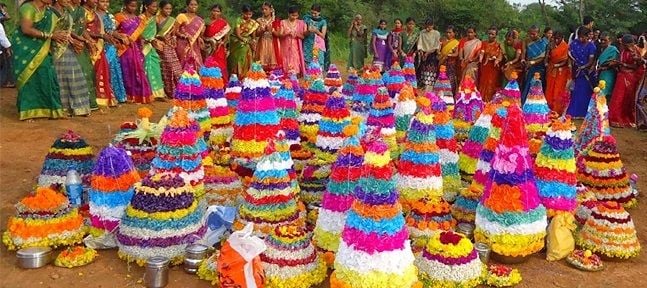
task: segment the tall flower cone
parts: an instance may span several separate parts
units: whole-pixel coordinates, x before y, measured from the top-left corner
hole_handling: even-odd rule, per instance
[[[397,143],[401,143],[405,141],[406,133],[409,128],[410,123],[412,118],[416,112],[417,109],[415,93],[412,86],[407,82],[399,92],[397,97],[397,101],[395,105],[395,111],[394,111],[396,119],[396,139]]]
[[[501,131],[501,137],[494,154],[492,161],[492,170],[482,198],[476,210],[475,229],[475,241],[489,243],[493,252],[503,256],[516,257],[524,257],[537,252],[543,248],[547,225],[546,210],[540,201],[533,171],[533,163],[528,151],[528,142],[521,109],[516,105],[509,105],[508,110],[508,115]]]
[[[324,80],[325,90],[329,93],[331,94],[336,91],[337,92],[341,93],[343,84],[342,81],[341,74],[336,65],[335,64],[331,64],[326,74],[326,78]]]
[[[325,90],[324,84],[321,79],[315,79],[308,89],[305,93],[299,117],[300,130],[303,140],[309,144],[314,145],[316,141],[316,137],[319,127],[319,125],[328,95]]]
[[[395,118],[393,105],[386,88],[380,87],[371,106],[367,120],[367,125],[368,129],[372,129],[378,131],[382,138],[389,147],[390,153],[393,158],[396,159],[399,153],[396,139]]]
[[[576,187],[577,183],[575,158],[574,153],[570,118],[553,121],[544,138],[540,149],[535,160],[535,169],[539,194],[542,203],[547,209],[548,213],[548,217],[552,217],[559,213],[568,213],[573,214],[577,205],[576,196]]]
[[[294,146],[296,150],[300,144],[300,138],[298,116],[299,115],[296,102],[296,96],[291,81],[284,80],[281,87],[275,95],[275,101],[278,115],[280,118],[280,127],[285,133],[286,140],[290,146]]]
[[[205,191],[205,199],[208,205],[233,206],[237,206],[239,202],[239,198],[242,194],[243,186],[238,174],[231,170],[228,165],[219,165],[212,162],[213,156],[203,160],[203,165],[205,173],[204,181]],[[211,154],[217,154],[219,151],[215,151]]]
[[[308,64],[305,71],[304,80],[305,89],[310,89],[310,86],[317,80],[321,80],[323,83],[323,73],[322,68],[319,64],[319,62],[315,60]],[[315,54],[316,56],[316,51]]]
[[[438,77],[433,87],[432,91],[446,103],[450,110],[452,110],[455,103],[454,94],[450,80],[446,72],[446,65],[440,65]]]
[[[440,159],[442,167],[442,172],[444,191],[444,199],[452,203],[454,199],[459,192],[461,187],[461,182],[460,173],[458,167],[458,144],[455,137],[454,125],[452,124],[450,114],[444,102],[433,93],[426,93],[427,96],[430,101],[430,106],[434,115],[434,126],[436,137],[436,143],[439,147]]]
[[[605,95],[601,94],[602,89],[606,86],[606,82],[602,80],[599,83],[598,87],[595,87],[587,110],[587,114],[578,131],[575,138],[575,150],[577,163],[582,165],[581,160],[586,156],[588,151],[592,146],[593,142],[599,137],[607,136],[611,134],[609,123],[609,109],[607,105],[607,101]],[[579,164],[577,169],[583,168]]]
[[[407,82],[414,88],[414,90],[418,88],[417,83],[416,72],[414,62],[414,58],[410,56],[405,57],[405,62],[403,66],[403,73]]]
[[[238,78],[237,74],[231,74],[224,93],[227,102],[229,111],[232,121],[235,114],[242,89],[242,84]]]
[[[300,191],[300,187],[298,181],[298,175],[295,169],[295,164],[293,160],[291,155],[291,151],[289,143],[286,138],[285,132],[281,129],[277,134],[274,142],[274,146],[276,150],[279,154],[283,165],[287,166],[288,173],[291,183],[292,188],[295,195],[297,195]]]
[[[364,151],[359,142],[358,128],[355,124],[344,128],[344,134],[348,137],[344,142],[344,146],[338,151],[339,155],[332,167],[329,181],[323,195],[322,203],[314,232],[314,239],[318,247],[326,251],[337,252],[343,227],[346,220],[347,213],[354,199],[353,194],[361,174]]]
[[[337,156],[337,152],[342,146],[345,136],[342,130],[351,122],[349,110],[342,96],[339,92],[335,91],[327,100],[321,118],[314,148],[315,157],[322,162],[328,164],[335,162]]]
[[[219,67],[212,68],[202,67],[200,72],[201,76],[201,80],[206,98],[207,106],[209,110],[211,118],[211,129],[209,135],[209,142],[210,146],[219,148],[224,147],[228,147],[230,139],[233,133],[232,123],[224,90],[224,82],[222,78],[222,74]]]
[[[411,249],[407,231],[398,198],[394,174],[394,168],[391,163],[388,146],[379,139],[369,144],[366,152],[360,180],[355,192],[355,199],[348,213],[334,265],[335,271],[331,276],[331,287],[375,288],[414,287],[417,283],[417,270],[414,265],[414,257]]]
[[[354,116],[360,116],[365,117],[367,116],[373,102],[374,98],[377,93],[379,88],[383,86],[382,78],[379,69],[369,68],[370,69],[365,69],[356,87],[351,99],[351,109]]]
[[[140,121],[134,122],[125,122],[120,126],[120,130],[114,138],[113,143],[116,147],[121,148],[129,152],[131,158],[138,172],[142,177],[149,174],[150,165],[154,157],[159,139],[168,119],[163,117],[158,123],[151,123],[150,118],[153,113],[148,107],[143,107],[136,110]]]
[[[353,68],[351,68],[348,74],[346,81],[343,85],[342,89],[342,93],[346,101],[350,101],[353,95],[357,85],[358,85],[359,77],[357,74],[357,70]]]
[[[492,124],[492,118],[499,104],[492,102],[486,104],[483,112],[479,117],[470,130],[468,137],[464,144],[459,155],[459,160],[458,164],[462,179],[467,183],[471,183],[473,176],[476,171],[478,159],[484,144],[488,137]]]
[[[390,70],[386,72],[383,76],[383,80],[384,84],[388,91],[390,97],[395,100],[397,96],[403,88],[406,82],[403,71],[397,62],[392,65]]]
[[[91,146],[87,144],[85,140],[75,132],[69,130],[64,133],[52,144],[44,161],[41,172],[38,178],[38,187],[48,187],[55,185],[63,187],[66,180],[67,171],[72,169],[76,170],[83,181],[83,185],[87,187],[90,183],[90,176],[93,166],[93,150]]]
[[[211,115],[207,105],[205,90],[201,82],[200,77],[195,69],[189,66],[181,75],[176,86],[176,89],[174,97],[174,106],[180,107],[187,111],[190,118],[191,118],[197,122],[203,135],[210,133],[211,127]]]
[[[470,76],[466,76],[461,82],[459,93],[453,112],[454,123],[457,141],[462,143],[468,136],[469,131],[471,127],[481,113],[484,107],[483,101],[480,94],[477,90],[476,86],[473,80]]]
[[[518,76],[517,72],[513,72],[512,71],[511,76],[509,81],[501,92],[501,93],[505,100],[509,101],[510,103],[514,103],[518,105],[521,105],[521,93],[518,81],[517,82]]]
[[[539,151],[543,138],[549,126],[551,121],[549,117],[550,111],[543,90],[538,71],[529,85],[531,85],[526,101],[523,106],[524,119],[526,123],[526,128],[529,137],[530,151],[531,155],[535,156]]]
[[[600,202],[592,209],[591,214],[584,225],[575,236],[577,245],[593,252],[610,258],[627,259],[635,257],[639,255],[641,248],[637,235],[633,221],[629,213],[625,211],[621,204],[613,201]]]

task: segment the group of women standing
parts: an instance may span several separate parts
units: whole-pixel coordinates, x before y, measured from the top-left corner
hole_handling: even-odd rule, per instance
[[[303,75],[307,64],[316,61],[326,70],[329,63],[326,19],[320,16],[321,7],[313,4],[310,14],[300,21],[298,8],[289,8],[287,19],[279,20],[270,2],[262,5],[262,16],[255,20],[250,6],[243,5],[240,16],[231,27],[222,15],[222,7],[216,4],[211,7],[208,25],[198,14],[198,0],[187,0],[184,12],[172,17],[173,5],[167,1],[144,0],[141,6],[136,0],[124,0],[122,11],[113,15],[108,10],[109,0],[32,0],[22,4],[19,11],[20,27],[13,37],[15,70],[17,78],[19,119],[24,120],[38,118],[63,118],[67,116],[88,116],[92,110],[127,102],[148,103],[153,99],[164,99],[173,95],[176,84],[184,68],[191,66],[197,69],[201,66],[220,67],[226,81],[230,72],[244,77],[253,61],[259,61],[267,71],[278,69]]]

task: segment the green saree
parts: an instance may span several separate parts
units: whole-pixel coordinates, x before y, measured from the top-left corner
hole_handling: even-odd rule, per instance
[[[91,60],[87,46],[81,53],[77,53],[77,58],[85,76],[87,82],[90,105],[92,110],[98,109],[95,81],[95,76],[94,67]],[[81,38],[86,28],[86,11],[84,7],[78,6],[80,7],[74,7],[69,10],[73,20],[72,32]]]
[[[160,58],[156,50],[152,47],[151,41],[154,40],[157,34],[157,25],[155,17],[147,18],[143,15],[140,16],[146,24],[141,36],[144,41],[144,44],[142,49],[144,56],[144,68],[151,87],[153,98],[165,98],[164,86],[161,74]]]

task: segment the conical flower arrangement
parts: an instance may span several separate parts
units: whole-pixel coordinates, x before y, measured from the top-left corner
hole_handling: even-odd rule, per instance
[[[336,65],[335,64],[331,64],[327,72],[326,77],[324,80],[325,90],[330,94],[331,94],[336,91],[337,92],[341,93],[343,83],[342,82],[341,74]]]
[[[296,146],[300,145],[300,137],[298,117],[299,113],[298,112],[295,93],[291,81],[284,80],[281,87],[275,95],[275,101],[278,115],[280,118],[280,123],[279,125],[285,133],[286,140],[290,146]]]
[[[231,74],[224,93],[228,105],[230,116],[233,118],[236,112],[242,89],[242,84],[238,78],[237,74]]]
[[[231,148],[232,157],[243,166],[249,168],[253,168],[257,160],[262,156],[267,145],[267,140],[275,136],[279,129],[280,120],[278,116],[276,106],[271,94],[268,81],[260,64],[254,63],[243,83],[243,88],[234,120],[234,130]]]
[[[371,107],[374,98],[377,93],[379,88],[383,86],[383,83],[379,69],[371,68],[369,69],[365,69],[359,81],[355,87],[355,90],[351,99],[351,109],[354,116],[361,116],[366,117]]]
[[[413,287],[417,282],[417,270],[414,265],[414,258],[410,245],[404,219],[402,215],[397,193],[393,167],[390,161],[388,146],[379,140],[370,143],[365,155],[361,178],[355,192],[355,199],[348,213],[334,265],[335,271],[331,276],[331,287],[383,288],[402,287]]]
[[[479,92],[477,91],[476,86],[473,80],[470,76],[466,76],[462,81],[458,96],[453,113],[454,124],[456,132],[456,139],[462,143],[468,136],[471,127],[481,113],[484,107],[483,101]]]
[[[430,106],[434,115],[434,126],[436,137],[436,143],[440,150],[439,151],[442,170],[444,193],[444,200],[452,201],[459,192],[461,185],[460,173],[458,167],[458,144],[455,137],[454,126],[451,121],[450,113],[447,108],[444,102],[433,93],[427,93],[427,96],[430,101]]]
[[[88,192],[90,219],[94,234],[101,234],[104,232],[112,233],[116,229],[125,212],[126,207],[129,203],[134,193],[133,185],[141,179],[126,151],[122,149],[114,147],[111,145],[101,151],[95,164],[91,178],[91,185]]]
[[[231,170],[229,166],[214,164],[211,157],[207,157],[203,162],[203,165],[205,173],[204,181],[205,191],[205,199],[208,205],[233,206],[237,206],[239,199],[238,199],[242,194],[243,186],[238,174]],[[211,154],[217,154],[216,150]]]
[[[299,81],[297,73],[294,71],[290,71],[289,74],[289,80],[292,84],[292,88],[295,93],[298,110],[300,110],[301,105],[303,101],[305,90],[301,85]]]
[[[325,191],[327,182],[331,172],[331,164],[315,159],[310,159],[305,165],[301,173],[299,181],[301,190],[299,195],[301,200],[307,205],[314,206],[320,206],[323,198],[323,192]]]
[[[447,77],[446,69],[446,65],[440,65],[438,77],[433,87],[433,92],[445,102],[448,107],[450,107],[450,110],[453,110],[453,106],[455,103],[454,94],[452,86],[448,76]]]
[[[178,81],[174,97],[174,105],[182,108],[186,110],[191,118],[199,123],[200,131],[204,134],[208,134],[211,129],[211,115],[207,105],[206,94],[201,82],[200,77],[196,71],[192,67],[188,67],[188,69],[183,72]]]
[[[390,97],[395,100],[397,96],[403,88],[406,82],[403,72],[399,63],[394,63],[396,64],[392,65],[390,70],[386,72],[383,76],[383,80],[384,84],[388,91]]]
[[[158,123],[151,123],[150,118],[153,112],[148,108],[144,107],[137,110],[139,118],[139,122],[124,122],[120,127],[119,133],[115,136],[114,145],[127,151],[141,177],[149,174],[151,163],[154,158],[159,139],[168,119],[163,117]]]
[[[517,105],[521,105],[521,93],[518,81],[517,80],[518,76],[516,72],[512,72],[511,77],[509,81],[501,92],[501,93],[505,100],[506,100],[512,103],[516,103]]]
[[[591,190],[599,201],[615,201],[627,207],[633,207],[636,203],[636,193],[634,189],[630,184],[629,179],[617,148],[617,144],[615,138],[609,135],[597,139],[583,158],[583,168],[577,174],[578,181]]]
[[[548,216],[551,217],[559,213],[568,213],[573,214],[577,205],[576,196],[576,187],[577,183],[575,158],[574,153],[570,118],[553,121],[544,138],[543,143],[535,160],[535,169],[540,199],[548,211]]]
[[[71,130],[63,134],[53,143],[45,157],[41,172],[38,178],[38,186],[43,187],[48,187],[54,185],[63,187],[65,183],[68,170],[76,170],[83,180],[84,186],[89,185],[89,177],[92,171],[93,165],[93,152],[92,147],[87,144],[83,138]]]
[[[288,169],[288,173],[291,183],[292,188],[295,195],[297,195],[300,191],[300,187],[298,181],[298,174],[297,174],[294,166],[295,164],[291,156],[291,150],[287,140],[285,136],[285,132],[283,130],[279,130],[274,140],[274,147],[278,153],[282,162]]]
[[[633,221],[629,213],[625,211],[621,204],[613,201],[608,201],[604,202],[599,202],[596,206],[592,208],[591,213],[583,227],[579,230],[575,237],[577,245],[581,247],[603,255],[610,258],[626,259],[635,257],[639,255],[641,248],[637,235]]]
[[[219,67],[212,68],[202,67],[200,71],[202,83],[206,97],[207,106],[209,110],[211,118],[211,129],[209,135],[209,144],[212,146],[221,147],[226,146],[233,133],[231,117],[229,113],[228,105],[224,93],[224,82],[222,78],[222,74]]]
[[[325,90],[324,84],[321,79],[316,79],[310,86],[304,95],[303,102],[299,117],[300,130],[302,138],[304,138],[307,143],[314,144],[316,143],[316,136],[319,128],[319,124],[325,105],[328,95]]]
[[[267,248],[260,256],[262,263],[265,276],[265,287],[272,288],[306,288],[315,286],[323,282],[327,275],[327,267],[323,260],[317,253],[312,243],[312,234],[305,231],[303,227],[292,225],[277,227],[273,229],[265,240]]]
[[[585,156],[597,138],[609,135],[611,134],[609,123],[609,109],[607,105],[606,97],[599,92],[606,86],[605,81],[600,81],[599,86],[595,88],[588,106],[587,114],[578,131],[575,138],[575,151],[578,158],[578,164],[581,164],[581,159]],[[578,169],[584,168],[579,165]]]
[[[402,89],[398,94],[394,112],[396,119],[396,139],[397,143],[402,143],[405,139],[406,134],[409,128],[410,123],[413,116],[416,112],[417,108],[416,99],[415,93],[413,87],[409,83],[405,83],[404,87]]]
[[[411,84],[414,89],[418,89],[417,83],[416,72],[414,62],[414,58],[410,56],[405,57],[405,62],[402,68],[405,79],[409,84]]]
[[[116,236],[119,248],[118,256],[129,262],[135,262],[142,267],[148,258],[154,256],[164,256],[171,260],[171,265],[180,264],[183,260],[186,246],[201,238],[207,230],[205,223],[206,206],[196,198],[192,188],[180,176],[163,173],[147,177],[135,184],[135,193],[119,226]]]
[[[328,164],[335,162],[337,156],[337,152],[342,146],[345,136],[343,132],[343,129],[350,124],[350,113],[345,101],[340,93],[336,91],[326,100],[326,104],[320,122],[314,149],[315,157],[322,162]]]
[[[380,87],[371,106],[367,120],[367,125],[368,129],[379,132],[382,138],[389,147],[390,153],[393,158],[397,158],[398,154],[398,150],[396,138],[395,120],[395,116],[392,102],[388,94],[388,92],[385,87]]]
[[[346,101],[350,101],[358,84],[359,80],[359,77],[356,70],[353,68],[351,68],[348,74],[346,81],[343,85],[342,89],[342,93]]]
[[[306,69],[304,77],[305,83],[305,89],[309,89],[311,84],[316,80],[323,80],[323,71],[321,66],[320,66],[318,61],[311,61],[313,62],[309,63]]]
[[[459,160],[458,164],[462,179],[468,183],[470,183],[476,170],[479,156],[483,148],[483,144],[487,140],[492,124],[492,118],[498,105],[497,103],[491,102],[486,104],[483,112],[479,117],[470,130],[468,137],[463,146],[459,155]]]
[[[358,127],[355,125],[345,127],[344,133],[347,137],[336,161],[332,166],[330,178],[322,198],[322,205],[319,213],[314,232],[314,239],[318,247],[326,251],[337,252],[343,227],[346,220],[347,212],[349,210],[354,199],[353,194],[356,186],[361,175],[361,169],[363,161],[364,151],[359,142]]]
[[[503,256],[514,257],[524,257],[539,251],[543,248],[547,225],[546,210],[540,201],[534,177],[532,160],[528,152],[527,138],[521,109],[516,105],[509,105],[508,110],[508,115],[501,131],[501,138],[497,146],[492,163],[492,170],[482,198],[477,208],[475,222],[476,228],[474,233],[476,241],[487,243],[491,246],[493,252]]]
[[[539,151],[543,138],[551,122],[549,117],[550,111],[543,90],[539,73],[535,73],[534,78],[531,82],[531,86],[526,101],[523,106],[524,119],[526,123],[526,127],[529,137],[531,155],[536,155]]]

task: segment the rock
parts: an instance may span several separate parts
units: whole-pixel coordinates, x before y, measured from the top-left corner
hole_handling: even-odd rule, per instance
[[[56,273],[54,273],[50,275],[50,278],[54,280],[59,279],[60,279],[60,275]]]

